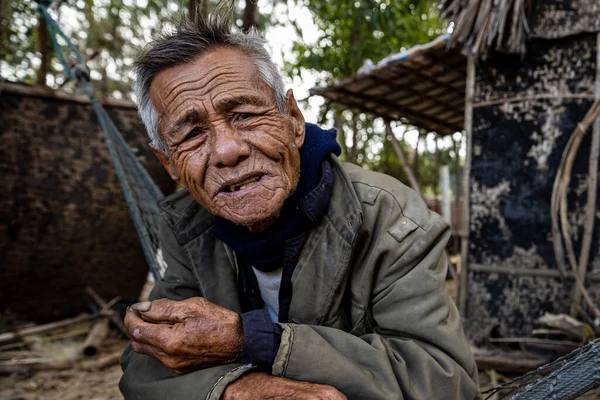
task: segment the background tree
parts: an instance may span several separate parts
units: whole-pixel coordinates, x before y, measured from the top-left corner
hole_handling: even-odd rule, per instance
[[[365,63],[376,62],[391,54],[399,52],[417,44],[427,43],[445,32],[445,22],[440,18],[436,2],[431,0],[368,0],[364,1],[344,0],[333,2],[326,0],[304,0],[303,4],[310,9],[321,36],[312,44],[303,40],[303,27],[295,23],[300,39],[293,44],[295,59],[286,61],[285,70],[291,77],[300,75],[307,70],[318,74],[318,85],[327,85],[344,78],[355,75]],[[339,110],[336,105],[326,104],[320,109],[320,123],[329,124],[334,120],[339,133],[339,140],[343,145],[343,159],[376,170],[385,172],[407,182],[404,172],[386,135],[383,123],[368,114]],[[404,143],[404,151],[410,157],[424,193],[435,194],[437,187],[437,168],[445,162],[450,151],[451,143],[439,151],[438,156],[410,148]],[[420,131],[420,141],[431,142],[435,134]],[[405,128],[413,133],[415,129]],[[422,143],[421,148],[427,147]]]
[[[317,84],[324,85],[355,74],[365,62],[375,61],[419,43],[426,43],[444,32],[445,27],[433,0],[340,0],[333,3],[327,0],[270,0],[265,6],[267,11],[283,5],[308,7],[318,34],[317,41],[308,42],[303,39],[305,26],[276,12],[259,12],[257,0],[235,1],[237,28],[246,32],[252,26],[263,32],[276,25],[292,23],[298,36],[286,58],[285,71],[291,77],[300,77],[304,72],[318,76]],[[92,83],[102,97],[128,98],[132,96],[131,66],[135,57],[157,32],[170,27],[180,12],[189,10],[200,5],[206,12],[214,7],[219,0],[55,0],[50,11],[74,43],[89,60]],[[3,78],[33,84],[38,83],[57,88],[65,84],[65,77],[51,47],[47,31],[38,15],[34,1],[0,1],[0,52],[0,66]],[[386,137],[384,124],[370,115],[339,109],[335,104],[325,104],[319,111],[319,124],[334,125],[338,128],[344,159],[375,170],[389,173],[406,182],[406,178],[395,157],[390,138]],[[446,154],[456,154],[456,149],[449,151],[453,144],[444,140],[437,158],[430,160],[426,143],[432,143],[432,133],[421,132],[420,148],[416,150],[404,143],[403,148],[419,179],[425,193],[434,194],[437,187],[437,166],[446,163]],[[398,127],[395,133],[414,137],[418,130],[410,127]],[[66,85],[62,89],[73,90],[74,85]],[[458,164],[454,162],[453,172]]]
[[[181,12],[200,6],[207,13],[219,0],[55,0],[50,7],[50,12],[73,42],[87,58],[93,84],[102,97],[131,98],[133,81],[131,74],[131,66],[136,56],[156,33],[173,26]],[[62,67],[54,56],[52,44],[44,18],[39,17],[34,0],[0,2],[0,65],[3,78],[33,84],[46,84],[54,88],[63,87],[65,80]],[[263,29],[271,23],[270,17],[262,17],[258,11],[256,0],[249,0],[237,5],[236,25],[243,30],[252,26]],[[64,90],[71,90],[71,86],[64,86]],[[59,43],[64,44],[60,38]]]

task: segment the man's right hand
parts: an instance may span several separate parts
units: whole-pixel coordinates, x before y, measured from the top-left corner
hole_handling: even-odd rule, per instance
[[[265,373],[250,373],[243,376],[228,386],[223,393],[222,400],[286,400],[290,399],[299,400],[347,400],[347,397],[332,386],[296,381],[290,379],[273,376]]]

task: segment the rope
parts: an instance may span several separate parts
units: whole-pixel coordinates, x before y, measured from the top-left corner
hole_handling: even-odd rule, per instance
[[[164,197],[161,191],[123,138],[118,129],[97,98],[89,81],[89,74],[83,57],[77,48],[48,12],[48,7],[52,0],[36,0],[38,4],[38,10],[46,19],[54,47],[57,55],[69,80],[77,79],[84,91],[89,97],[94,111],[101,126],[111,159],[113,164],[134,224],[139,237],[146,260],[155,279],[161,279],[166,266],[159,257],[161,253],[158,241],[158,223],[160,215],[158,201]],[[67,46],[75,56],[77,63],[70,66],[61,46],[58,41],[59,36],[64,40]]]

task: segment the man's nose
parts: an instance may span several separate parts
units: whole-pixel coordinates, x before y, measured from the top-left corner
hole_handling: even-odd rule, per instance
[[[236,130],[228,127],[226,128],[217,128],[213,133],[214,141],[211,157],[211,164],[218,167],[233,166],[249,156],[251,152],[249,144],[244,141]]]

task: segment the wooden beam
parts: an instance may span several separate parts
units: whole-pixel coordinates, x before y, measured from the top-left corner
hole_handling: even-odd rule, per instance
[[[390,81],[386,81],[376,76],[369,76],[373,81],[379,83],[379,85],[385,87],[389,87],[389,90],[385,92],[380,94],[380,96],[385,97],[387,101],[392,100],[386,97],[390,94],[397,93],[401,93],[402,91],[410,93],[419,99],[410,106],[413,108],[426,101],[428,101],[442,108],[442,109],[451,110],[455,112],[460,112],[457,110],[453,109],[453,107],[447,103],[442,102],[437,98],[432,97],[428,95],[425,91],[419,91],[414,89],[409,85],[403,86],[397,85],[393,80],[390,84]],[[395,100],[400,97],[400,94],[391,97]]]
[[[418,182],[402,149],[400,144],[393,131],[391,127],[390,121],[384,120],[387,135],[391,137],[391,142],[393,147],[408,178],[411,187],[422,197],[422,193]]]
[[[390,109],[395,110],[409,120],[414,119],[424,121],[430,121],[438,125],[446,127],[448,129],[456,131],[461,131],[463,127],[450,125],[445,121],[439,120],[438,118],[424,114],[402,107],[397,104],[391,103],[381,99],[373,99],[361,93],[352,92],[345,88],[340,88],[339,91],[348,95],[353,96],[364,101],[369,101]]]
[[[396,68],[401,69],[404,71],[409,71],[413,73],[422,79],[433,82],[435,84],[445,88],[450,92],[455,92],[460,96],[461,92],[460,89],[446,82],[437,79],[429,75],[423,73],[418,70],[412,68],[402,64],[393,64],[392,69]],[[458,82],[460,80],[453,80],[452,83]],[[468,68],[467,73],[468,75]]]

